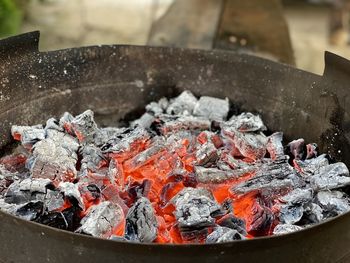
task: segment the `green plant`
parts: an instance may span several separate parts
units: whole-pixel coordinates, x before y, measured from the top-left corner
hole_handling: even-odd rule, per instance
[[[13,0],[0,0],[0,37],[4,37],[10,35],[12,35],[18,32],[21,22],[21,13],[19,9],[17,7]]]

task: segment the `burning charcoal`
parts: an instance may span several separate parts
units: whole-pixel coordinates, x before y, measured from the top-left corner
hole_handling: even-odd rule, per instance
[[[293,169],[288,163],[284,162],[268,162],[256,166],[256,172],[255,176],[242,183],[235,185],[231,188],[231,191],[236,194],[242,195],[254,191],[261,191],[276,192],[288,189],[292,189],[298,185],[296,173]]]
[[[275,160],[282,157],[283,159],[284,155],[284,149],[282,143],[283,137],[283,133],[281,132],[276,132],[269,136],[267,142],[266,146],[267,150],[269,153],[272,160]]]
[[[323,210],[319,205],[314,203],[307,204],[309,205],[304,206],[304,214],[301,220],[301,221],[303,225],[315,223],[318,223],[322,221],[324,217],[323,214]]]
[[[304,209],[301,205],[282,205],[280,209],[279,218],[282,223],[289,224],[294,224],[300,221],[303,215]]]
[[[15,204],[21,204],[26,203],[30,201],[32,197],[30,192],[28,191],[21,191],[19,187],[20,183],[21,182],[16,181],[15,182],[11,184],[5,193],[5,194],[4,198],[6,203]]]
[[[167,103],[165,108],[162,107],[159,103],[155,102],[152,102],[150,103],[145,107],[147,112],[153,114],[155,116],[157,116],[165,112],[163,111],[168,107],[168,103]]]
[[[117,184],[122,185],[124,184],[124,180],[122,164],[121,166],[116,160],[112,159],[111,159],[109,164],[108,171],[107,175],[109,179],[112,184],[119,183]]]
[[[322,191],[318,193],[317,192],[316,199],[318,203],[321,207],[323,209],[325,218],[327,218],[339,215],[348,212],[350,209],[350,200],[344,193],[337,191]]]
[[[326,166],[324,166],[319,169],[319,173],[314,175],[310,177],[310,182],[312,187],[317,190],[330,190],[350,185],[350,178],[349,171],[345,164],[341,162],[336,163]]]
[[[236,179],[250,172],[254,171],[254,167],[249,167],[245,168],[232,170],[230,171],[226,171],[220,170],[216,168],[207,168],[199,166],[195,166],[195,172],[198,182],[203,183],[221,183],[231,179]]]
[[[116,144],[118,142],[129,134],[130,130],[130,128],[126,128],[124,127],[120,128],[112,127],[104,127],[106,128],[102,128],[98,129],[94,135],[94,139],[93,143],[97,146],[100,147],[108,143]]]
[[[202,96],[195,105],[193,112],[194,115],[197,116],[204,117],[210,120],[221,121],[226,120],[229,109],[229,103],[228,99],[222,100],[224,99],[213,98],[215,97]]]
[[[140,197],[135,203],[129,210],[126,217],[126,227],[125,238],[128,240],[138,242],[152,242],[156,238],[157,234],[157,222],[151,202],[145,197]]]
[[[235,208],[235,214],[240,217],[246,222],[247,232],[251,235],[258,236],[262,236],[268,234],[273,223],[275,219],[274,215],[271,209],[265,205],[265,200],[257,193],[253,192],[239,198],[235,200],[234,204]]]
[[[188,116],[181,116],[175,120],[167,121],[162,127],[162,133],[166,135],[167,134],[171,132],[176,132],[182,130],[192,130],[190,131],[197,130],[201,131],[204,130],[208,130],[210,127],[211,123],[208,119],[200,117]]]
[[[62,132],[64,132],[64,128],[60,126],[59,122],[58,120],[54,118],[51,118],[47,120],[45,127],[45,131],[49,130],[47,129],[52,129]]]
[[[203,190],[188,187],[181,191],[175,198],[175,216],[179,225],[180,230],[186,231],[188,229],[193,228],[197,229],[213,225],[215,221],[212,216],[220,210],[220,206],[216,202],[214,199],[207,197],[211,194],[202,194]]]
[[[311,201],[313,197],[313,190],[309,188],[310,189],[303,189],[297,188],[290,192],[286,195],[281,198],[282,201],[286,203],[295,205],[298,204],[303,204],[307,203]]]
[[[316,157],[317,155],[317,147],[318,147],[316,143],[311,143],[313,144],[307,144],[306,146],[307,152],[306,159],[310,159]]]
[[[93,142],[93,138],[97,130],[97,126],[94,120],[94,115],[93,111],[89,110],[87,110],[74,118],[71,122],[72,129],[79,140],[81,142],[89,143]]]
[[[280,224],[276,226],[273,231],[273,234],[276,235],[286,234],[298,231],[304,229],[301,227],[296,225],[288,224]]]
[[[215,163],[219,156],[218,155],[217,150],[214,144],[210,142],[207,142],[199,146],[198,150],[196,152],[196,160],[197,160],[196,164],[199,165],[207,167]]]
[[[306,157],[306,147],[304,139],[301,138],[301,139],[294,140],[289,143],[288,144],[286,147],[286,154],[290,156],[293,161],[293,159],[300,160],[304,160]]]
[[[69,114],[71,113],[65,112],[62,116],[59,121],[59,125],[62,127],[63,127],[67,128],[64,126],[67,126],[68,123],[70,126],[70,124],[73,120],[74,119],[73,115]]]
[[[155,117],[152,115],[148,113],[144,113],[140,118],[132,122],[130,126],[134,128],[134,127],[138,126],[142,127],[146,129],[149,129],[154,121],[155,121]]]
[[[53,187],[52,183],[50,179],[44,179],[40,178],[34,179],[28,178],[26,179],[25,179],[19,183],[19,190],[24,191],[28,191],[31,193],[35,192],[46,193],[48,188],[52,188]]]
[[[107,142],[107,143],[102,146],[101,149],[103,153],[113,153],[117,154],[120,153],[129,152],[132,148],[134,143],[135,144],[139,144],[142,142],[144,142],[150,138],[150,134],[144,128],[140,127],[136,127],[136,128],[126,135],[123,138],[118,141],[112,138],[112,140]]]
[[[71,207],[66,209],[61,212],[53,212],[45,213],[36,219],[35,221],[42,224],[57,228],[71,231],[75,231],[79,225],[80,221],[80,219],[79,212],[81,211],[73,206]]]
[[[228,242],[236,240],[240,240],[247,239],[237,231],[236,230],[225,227],[219,227],[221,226],[217,227],[216,227],[214,231],[210,234],[207,236],[206,243],[210,244],[213,243],[217,243]]]
[[[189,91],[183,91],[179,96],[171,100],[169,105],[166,110],[167,115],[168,114],[177,115],[191,115],[195,106],[197,102],[197,98]]]
[[[123,212],[120,206],[115,205],[108,201],[104,201],[97,205],[93,205],[88,209],[87,214],[81,221],[81,227],[78,228],[76,232],[91,235],[95,237],[109,237],[112,233],[115,227],[122,222],[123,218]]]
[[[78,186],[79,185],[68,182],[60,182],[58,187],[61,192],[63,193],[66,198],[69,198],[69,200],[77,205],[82,209],[80,210],[85,210],[85,208],[84,203],[78,188]]]
[[[145,150],[139,153],[135,156],[126,162],[125,165],[126,166],[128,170],[132,171],[137,169],[148,163],[158,157],[166,148],[164,142],[161,137],[156,137],[151,145]]]
[[[104,160],[105,162],[105,158],[102,153],[101,149],[91,144],[87,145],[84,145],[84,146],[80,148],[80,153],[82,157],[81,163],[81,170],[83,170],[87,169],[91,171],[97,171],[103,163]]]
[[[52,180],[71,180],[75,178],[77,172],[75,167],[77,159],[76,151],[78,148],[78,144],[75,143],[74,139],[70,136],[54,130],[48,130],[48,138],[41,141],[35,144],[32,157],[30,160],[32,160],[29,166],[33,178],[48,178]]]
[[[259,115],[255,115],[251,113],[247,112],[244,112],[237,116],[232,116],[229,121],[228,121],[223,125],[227,126],[232,127],[240,132],[254,132],[267,130],[264,124]]]
[[[30,149],[35,143],[41,140],[45,139],[45,131],[42,126],[43,125],[27,126],[18,126],[14,125],[11,129],[11,133],[14,138],[21,141],[22,145],[25,147]]]
[[[36,202],[30,202],[23,206],[17,209],[16,214],[16,216],[21,217],[19,218],[25,219],[31,221],[36,219],[42,214],[44,209],[43,207],[43,203],[40,201]]]
[[[220,159],[217,161],[216,166],[221,170],[227,171],[236,170],[247,170],[247,172],[251,171],[255,171],[255,168],[251,165],[241,160],[237,159],[234,158],[230,153],[223,151],[221,151],[220,155]]]
[[[294,160],[294,161],[300,169],[302,173],[306,174],[307,175],[319,174],[322,167],[330,165],[329,164],[329,162],[325,154],[323,154],[315,158],[304,160],[305,161],[299,160]]]
[[[48,212],[49,212],[60,209],[64,204],[64,200],[61,192],[57,191],[47,190],[47,192],[44,200],[45,200],[44,206],[45,206]]]
[[[240,218],[236,217],[231,214],[230,214],[226,216],[225,216],[217,221],[217,222],[220,226],[225,227],[236,230],[237,231],[244,236],[248,235],[247,234],[245,221]]]
[[[266,143],[267,141],[265,136],[260,134],[243,133],[237,132],[236,131],[234,138],[233,137],[233,142],[239,151],[242,155],[251,159],[256,160],[261,158],[265,155],[266,151]]]
[[[263,158],[266,152],[267,139],[263,134],[248,133],[238,132],[234,126],[229,126],[225,124],[222,129],[223,134],[228,137],[232,139],[234,144],[242,155],[251,159],[255,160]]]
[[[6,199],[0,199],[0,210],[10,214],[15,215],[16,212],[19,206],[19,205],[12,203],[8,203],[4,200]]]

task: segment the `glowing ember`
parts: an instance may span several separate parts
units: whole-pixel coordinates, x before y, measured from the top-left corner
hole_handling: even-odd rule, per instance
[[[118,128],[97,128],[92,110],[88,110],[75,117],[66,112],[59,121],[51,117],[45,125],[25,126],[12,126],[12,137],[22,144],[13,153],[0,159],[0,209],[22,218],[65,230],[98,237],[131,242],[180,243],[212,243],[233,241],[261,236],[293,232],[350,210],[350,200],[341,189],[350,184],[349,171],[343,163],[329,163],[326,155],[317,155],[317,145],[305,143],[303,139],[293,140],[284,148],[282,144],[283,134],[279,131],[267,137],[264,133],[267,129],[259,116],[245,112],[236,116],[228,116],[229,101],[205,96],[198,99],[189,91],[185,91],[177,97],[169,100],[165,98],[147,105],[145,114],[130,123],[130,127]]]

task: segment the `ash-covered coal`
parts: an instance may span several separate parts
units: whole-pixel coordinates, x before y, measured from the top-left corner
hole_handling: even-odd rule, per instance
[[[267,134],[268,129],[259,115],[247,112],[232,116],[229,115],[230,103],[227,98],[217,98],[206,96],[198,98],[189,91],[185,91],[175,98],[164,98],[146,105],[144,113],[138,119],[130,120],[129,127],[99,127],[94,120],[94,111],[88,110],[76,116],[66,112],[59,119],[51,118],[44,124],[29,126],[14,125],[11,130],[12,135],[21,145],[10,154],[0,158],[0,209],[14,216],[64,230],[120,242],[171,243],[213,243],[228,242],[261,236],[285,234],[300,230],[329,218],[343,214],[350,210],[350,199],[346,192],[350,184],[349,170],[343,162],[331,162],[326,154],[320,154],[316,144],[307,142],[301,138],[284,143],[283,133],[279,131]]]

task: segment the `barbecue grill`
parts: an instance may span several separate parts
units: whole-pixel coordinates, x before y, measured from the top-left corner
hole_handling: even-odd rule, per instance
[[[222,98],[228,97],[237,106],[233,110],[244,110],[259,113],[271,130],[283,130],[287,139],[302,137],[318,144],[322,152],[328,152],[332,158],[350,164],[350,120],[348,107],[349,93],[346,88],[349,82],[350,62],[326,51],[325,60],[326,64],[323,77],[287,66],[252,56],[223,51],[206,51],[170,48],[161,48],[134,46],[97,46],[46,52],[38,52],[39,32],[32,32],[0,41],[0,129],[4,135],[0,138],[1,156],[9,151],[13,144],[10,133],[11,125],[15,122],[22,125],[42,123],[51,116],[59,116],[66,111],[76,114],[88,108],[94,111],[97,122],[101,125],[114,125],[119,121],[125,121],[141,114],[144,107],[148,102],[165,96],[172,97],[187,89],[198,95],[204,95]],[[129,243],[100,239],[55,229],[17,218],[0,211],[0,262],[62,262],[66,261],[85,262],[137,262],[142,261],[151,262],[229,262],[350,262],[350,212],[320,224],[292,234],[217,244],[195,245],[168,245]]]

